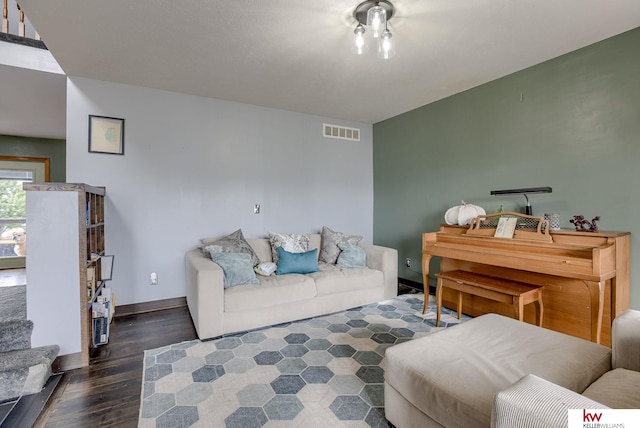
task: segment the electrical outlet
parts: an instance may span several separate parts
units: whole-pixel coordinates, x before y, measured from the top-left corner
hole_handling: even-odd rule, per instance
[[[157,285],[158,283],[158,276],[156,272],[152,272],[150,275],[149,280],[150,278],[150,284],[153,285]]]
[[[410,258],[406,258],[405,261],[405,265],[408,269],[409,268],[411,267],[412,259]]]

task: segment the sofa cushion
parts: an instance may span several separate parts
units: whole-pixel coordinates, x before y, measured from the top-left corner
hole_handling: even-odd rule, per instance
[[[340,243],[338,247],[342,250],[338,257],[337,266],[343,268],[362,268],[367,267],[366,262],[366,254],[364,250],[356,245],[354,245],[347,243]]]
[[[231,287],[242,284],[261,284],[254,273],[251,255],[244,253],[221,253],[211,252],[211,259],[221,267],[224,273],[223,285],[225,289]]]
[[[272,258],[274,263],[278,264],[278,248],[281,247],[290,252],[297,253],[305,252],[309,250],[309,244],[310,240],[308,235],[300,234],[291,234],[269,233],[269,237],[272,253]]]
[[[241,229],[239,229],[234,232],[222,238],[202,238],[201,241],[203,251],[207,254],[214,252],[217,253],[245,253],[250,255],[252,260],[253,266],[259,265],[260,260],[249,243],[245,239]]]
[[[270,243],[269,239],[265,238],[248,238],[247,241],[251,246],[261,262],[273,262],[272,252]]]
[[[309,251],[298,253],[294,253],[287,251],[283,248],[279,246],[278,251],[278,263],[276,271],[276,275],[291,274],[306,274],[316,272],[318,271],[318,255],[317,257],[318,250],[316,249]]]
[[[325,269],[314,273],[308,275],[315,280],[318,295],[324,295],[333,294],[378,287],[383,287],[383,273],[377,270],[365,268],[345,269]]]
[[[232,312],[247,311],[312,299],[316,296],[316,288],[313,279],[305,275],[292,274],[281,276],[259,276],[260,285],[240,285],[225,290],[224,295],[224,308],[225,312]]]
[[[339,243],[349,243],[353,245],[357,245],[361,241],[363,237],[359,235],[349,235],[341,232],[337,232],[325,226],[323,226],[321,234],[321,248],[319,256],[319,260],[331,264],[335,264],[341,251],[339,247]]]
[[[493,397],[527,374],[532,374],[579,393],[610,369],[611,350],[604,346],[495,314],[487,314],[453,327],[441,330],[422,338],[390,347],[386,350],[387,366],[384,380],[414,406],[443,426],[457,427],[490,426]]]
[[[593,400],[612,408],[620,408],[640,409],[640,372],[619,368],[606,373],[587,388],[583,393],[583,395]]]

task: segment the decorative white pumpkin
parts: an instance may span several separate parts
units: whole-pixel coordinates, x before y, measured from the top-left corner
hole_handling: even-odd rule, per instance
[[[462,205],[455,206],[447,210],[444,217],[445,221],[448,225],[469,225],[472,219],[479,215],[485,215],[486,211],[482,207],[472,204],[468,204],[461,200]]]

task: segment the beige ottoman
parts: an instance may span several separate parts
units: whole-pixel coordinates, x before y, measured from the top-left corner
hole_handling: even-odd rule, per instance
[[[611,369],[611,350],[604,346],[494,314],[487,314],[450,328],[441,330],[425,337],[391,347],[386,350],[385,391],[385,413],[388,420],[398,428],[413,427],[489,427],[494,396],[529,373],[579,393],[583,392],[590,384]]]

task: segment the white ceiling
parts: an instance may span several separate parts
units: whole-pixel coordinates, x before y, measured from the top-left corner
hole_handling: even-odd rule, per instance
[[[257,1],[201,0],[63,0],[53,1],[21,0],[20,4],[66,74],[148,87],[368,123],[374,123],[640,26],[640,0],[392,0],[397,10],[389,25],[397,45],[397,55],[389,61],[378,60],[373,49],[361,57],[350,52],[355,23],[351,13],[360,0],[261,0]]]

